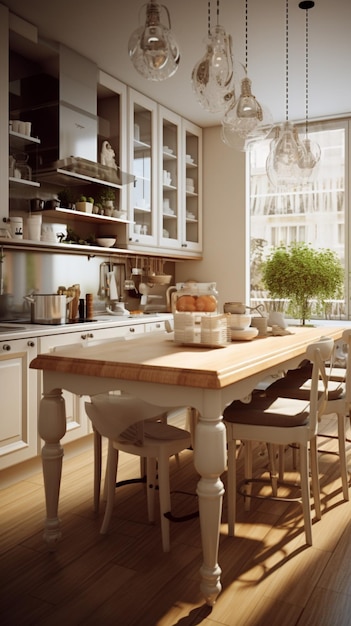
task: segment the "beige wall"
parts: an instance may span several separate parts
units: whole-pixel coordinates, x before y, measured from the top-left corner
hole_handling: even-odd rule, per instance
[[[204,249],[203,260],[176,264],[176,281],[180,282],[189,279],[194,279],[200,282],[216,281],[219,294],[220,307],[227,301],[244,301],[249,302],[249,291],[245,287],[249,284],[248,271],[246,237],[247,228],[245,206],[245,153],[238,152],[227,147],[221,140],[219,127],[203,128],[204,169],[203,174],[204,238]]]

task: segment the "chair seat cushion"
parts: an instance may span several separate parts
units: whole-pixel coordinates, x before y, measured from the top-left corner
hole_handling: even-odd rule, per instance
[[[244,403],[239,400],[235,401],[225,408],[223,415],[224,421],[235,423],[250,424],[254,425],[280,427],[295,427],[307,424],[309,416],[309,403],[303,400],[285,397],[268,397],[265,392],[254,392],[250,403]]]
[[[292,397],[308,401],[311,387],[312,365],[309,364],[293,370],[289,370],[285,376],[268,386],[265,391],[268,397]],[[341,397],[344,390],[344,386],[342,382],[338,381],[329,381],[328,388],[328,400],[335,400]],[[320,392],[323,392],[323,385],[321,380],[321,385]]]

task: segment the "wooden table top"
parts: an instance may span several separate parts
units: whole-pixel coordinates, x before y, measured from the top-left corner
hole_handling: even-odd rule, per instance
[[[227,346],[219,348],[193,347],[182,346],[173,341],[173,335],[161,333],[147,333],[132,339],[111,341],[83,346],[74,345],[46,354],[39,354],[30,364],[31,368],[47,371],[137,381],[214,389],[220,389],[297,357],[303,358],[307,345],[323,336],[331,337],[335,340],[341,338],[344,327],[290,327],[291,334],[283,336],[269,336],[248,341],[233,342]]]

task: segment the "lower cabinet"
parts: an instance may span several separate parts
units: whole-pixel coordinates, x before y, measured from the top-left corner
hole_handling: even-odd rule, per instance
[[[37,426],[38,404],[37,371],[29,369],[29,364],[37,356],[37,338],[0,341],[0,395],[2,404],[0,422],[0,470],[27,460],[36,456],[38,452],[38,435]]]
[[[30,369],[29,365],[36,355],[75,344],[89,345],[91,343],[132,336],[146,332],[164,330],[164,321],[159,321],[104,328],[84,330],[73,332],[64,332],[47,336],[6,341],[0,341],[0,395],[2,403],[0,418],[0,470],[28,460],[39,455],[43,444],[38,435],[37,425],[39,405],[42,394],[42,372]],[[64,390],[63,395],[65,400],[67,420],[67,431],[62,441],[64,444],[78,439],[92,432],[91,423],[84,410],[85,397],[79,397]]]

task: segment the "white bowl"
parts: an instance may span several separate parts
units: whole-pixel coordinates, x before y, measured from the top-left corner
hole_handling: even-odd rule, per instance
[[[232,341],[249,341],[255,338],[258,334],[258,329],[256,328],[246,328],[248,329],[240,330],[231,330],[231,337]]]
[[[96,241],[99,246],[110,248],[111,247],[115,244],[116,240],[115,238],[97,238]]]
[[[232,312],[230,322],[230,328],[233,330],[244,330],[250,327],[252,316],[247,314],[233,314]]]

